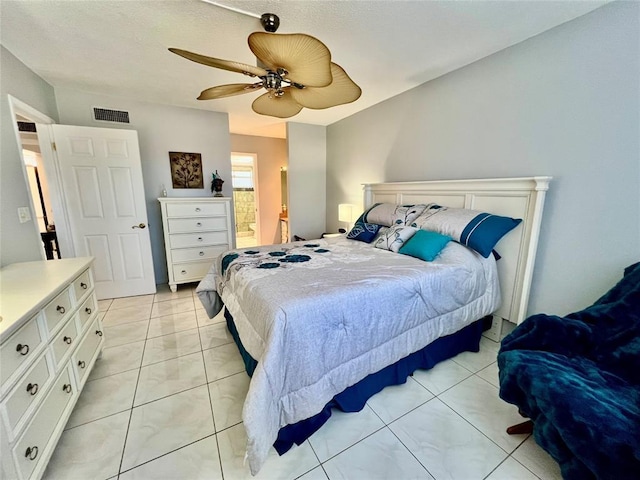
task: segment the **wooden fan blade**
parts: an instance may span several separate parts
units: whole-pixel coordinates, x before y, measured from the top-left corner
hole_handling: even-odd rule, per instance
[[[291,87],[286,87],[282,89],[285,92],[283,96],[279,97],[270,97],[271,93],[266,93],[256,98],[252,104],[252,109],[258,114],[282,118],[292,117],[301,111],[303,107],[293,100],[292,96],[290,94]]]
[[[315,109],[323,109],[343,104],[350,103],[358,99],[361,95],[361,90],[338,64],[332,63],[331,70],[333,78],[333,82],[328,86],[319,88],[313,87],[307,87],[300,89],[293,87],[291,89],[291,95],[295,101],[304,107]]]
[[[280,34],[261,32],[253,32],[248,39],[249,47],[256,57],[269,68],[275,71],[279,68],[284,68],[288,73],[283,77],[293,82],[307,86],[324,87],[332,83],[331,70],[331,53],[323,43],[315,38],[304,34]]]
[[[197,63],[225,70],[244,74],[253,77],[258,76],[258,77],[266,75],[267,71],[262,68],[245,64],[238,62],[214,58],[175,48],[169,48],[169,51]]]
[[[207,100],[223,98],[252,92],[262,87],[262,83],[246,84],[227,84],[213,87],[203,90],[197,100]]]

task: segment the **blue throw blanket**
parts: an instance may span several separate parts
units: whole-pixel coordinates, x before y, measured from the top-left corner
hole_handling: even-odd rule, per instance
[[[500,397],[516,406],[534,422],[534,438],[560,465],[563,476],[568,479],[640,479],[640,262],[627,268],[623,279],[589,308],[563,317],[539,315],[531,316],[503,340],[498,359],[500,374]]]

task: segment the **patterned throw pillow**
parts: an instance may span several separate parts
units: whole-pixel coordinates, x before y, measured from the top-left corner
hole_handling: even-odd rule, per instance
[[[382,234],[378,236],[374,244],[375,247],[378,248],[392,251],[397,253],[404,244],[407,241],[418,231],[416,228],[400,225],[397,225],[390,227]]]
[[[381,225],[389,227],[395,225],[408,225],[418,217],[424,210],[426,205],[422,204],[414,205],[399,205],[388,203],[379,203],[372,207],[363,214],[364,222]]]
[[[413,227],[424,230],[434,231],[449,236],[454,240],[476,251],[486,258],[490,255],[494,247],[503,236],[520,224],[523,220],[504,217],[474,210],[443,207],[436,204],[428,204],[424,212],[411,223]]]
[[[352,229],[348,232],[347,237],[349,239],[360,241],[367,243],[371,243],[382,226],[376,224],[366,223],[362,220],[362,215],[355,223]]]

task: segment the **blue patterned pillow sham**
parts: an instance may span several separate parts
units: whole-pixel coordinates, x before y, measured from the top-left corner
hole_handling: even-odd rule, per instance
[[[434,204],[429,204],[423,213],[412,222],[411,226],[424,230],[434,231],[449,236],[454,240],[476,251],[486,258],[490,255],[494,247],[502,237],[521,223],[522,219],[516,219],[491,214],[475,210],[444,207]]]
[[[360,241],[367,243],[371,243],[380,229],[381,225],[366,223],[362,220],[364,214],[362,214],[355,223],[352,229],[348,232],[347,237],[349,239]]]

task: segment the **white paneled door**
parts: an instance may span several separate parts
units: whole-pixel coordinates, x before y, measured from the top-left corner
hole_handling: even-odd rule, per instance
[[[76,256],[95,256],[94,270],[97,298],[112,298],[156,293],[152,258],[137,132],[128,130],[59,125],[51,125],[51,132],[59,168],[60,179],[71,237]]]

